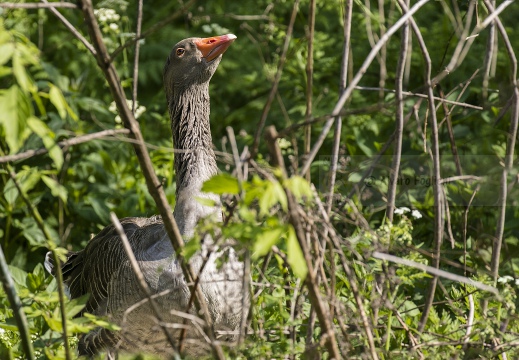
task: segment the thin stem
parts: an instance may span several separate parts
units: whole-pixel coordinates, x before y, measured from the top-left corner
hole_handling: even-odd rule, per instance
[[[327,305],[323,300],[318,286],[314,268],[314,263],[306,239],[305,233],[301,219],[298,212],[298,205],[293,194],[289,190],[285,188],[287,198],[289,217],[290,222],[294,229],[308,269],[308,275],[306,276],[305,283],[309,293],[310,302],[314,309],[322,329],[322,333],[326,338],[326,345],[330,358],[337,359],[341,358],[333,326],[333,322],[330,316],[329,309]],[[272,160],[274,166],[279,167],[282,173],[282,177],[287,178],[286,170],[279,146],[276,141],[277,137],[276,131],[274,126],[270,126],[267,130],[265,134]]]
[[[46,239],[49,246],[54,247],[51,235],[46,228],[42,218],[38,210],[34,206],[18,181],[16,177],[16,174],[10,165],[7,165],[8,172],[19,193],[20,196],[26,204],[29,211],[36,223],[38,227]],[[65,294],[63,284],[63,280],[61,268],[60,266],[56,266],[56,278],[58,285],[58,289],[60,308],[62,330],[62,334],[66,360],[71,360],[71,353],[68,338],[67,319],[65,305]],[[55,264],[59,264],[59,260],[54,248],[51,250]]]
[[[300,0],[295,0],[290,19],[282,52],[280,57],[276,74],[266,103],[263,109],[255,135],[253,144],[251,150],[251,158],[254,158],[257,152],[261,135],[272,103],[275,97],[281,77],[292,35],[296,16],[298,12]]]
[[[52,2],[48,3],[44,2],[42,3],[0,3],[0,8],[13,9],[37,9],[60,8],[68,8],[77,9],[78,6],[76,4],[67,2]]]
[[[353,0],[347,0],[343,10],[344,23],[343,34],[343,53],[341,67],[341,74],[339,86],[339,94],[342,94],[347,84],[347,77],[349,61],[349,56],[351,49],[351,28]],[[326,211],[329,215],[333,206],[334,191],[337,173],[339,156],[340,144],[342,129],[342,119],[339,115],[335,120],[334,136],[331,162],[329,186],[327,193],[328,193],[328,197],[326,205]]]
[[[58,147],[63,148],[80,144],[94,140],[98,139],[102,139],[108,137],[114,137],[117,135],[125,135],[131,132],[127,129],[111,129],[98,132],[75,137],[67,140],[62,141],[56,144]],[[16,154],[12,155],[0,156],[0,164],[5,163],[13,162],[30,158],[36,156],[48,153],[50,149],[43,148],[34,150],[30,150]]]
[[[185,11],[191,7],[197,0],[190,0],[184,4],[175,12],[164,19],[158,22],[145,31],[139,36],[127,41],[111,53],[109,57],[112,61],[125,49],[133,45],[140,40],[143,39],[162,28],[185,13]]]
[[[407,56],[408,53],[407,48],[409,44],[409,22],[406,22],[402,28],[402,33],[400,49],[400,54],[397,66],[395,83],[396,93],[396,102],[397,106],[396,115],[396,123],[394,137],[394,152],[392,160],[391,174],[388,191],[387,200],[387,206],[386,215],[390,223],[393,222],[393,215],[394,213],[398,179],[399,172],[402,153],[402,145],[404,122],[404,98],[402,93],[403,91],[403,79],[405,71]],[[406,4],[410,4],[408,0]]]
[[[439,269],[440,262],[441,242],[442,244],[444,219],[443,209],[443,193],[440,182],[441,177],[440,170],[440,160],[439,145],[438,128],[431,76],[432,64],[430,56],[420,31],[413,18],[411,16],[410,20],[411,26],[416,37],[424,59],[426,67],[426,83],[428,99],[429,111],[431,119],[431,138],[432,146],[433,176],[432,183],[433,187],[434,209],[434,251],[433,266]],[[438,278],[436,275],[431,281],[421,318],[418,327],[418,331],[423,331],[428,318],[429,313],[433,303]],[[408,6],[401,0],[397,1],[405,14],[408,10]]]
[[[506,203],[508,187],[508,182],[507,177],[509,172],[513,166],[515,143],[517,135],[519,119],[519,90],[517,78],[518,72],[518,62],[512,45],[506,31],[500,19],[496,16],[495,22],[507,50],[511,65],[511,80],[513,88],[513,104],[508,137],[505,160],[505,165],[502,172],[499,205],[499,215],[493,247],[491,262],[491,272],[494,282],[497,281],[499,269],[499,262],[504,231],[506,212]],[[503,4],[499,8],[495,10],[492,4],[489,0],[484,0],[485,5],[489,11],[494,15]]]
[[[118,218],[115,213],[111,212],[110,214],[111,220],[120,239],[123,244],[124,250],[130,263],[132,270],[136,277],[138,284],[148,300],[153,313],[162,329],[173,351],[175,356],[178,356],[178,352],[173,338],[166,326],[163,325],[161,313],[156,302],[152,297],[152,293],[146,281],[135,256],[125,232]]]
[[[133,78],[132,101],[132,113],[135,114],[136,108],[137,97],[138,87],[138,79],[139,63],[140,41],[136,41],[135,44],[134,65],[133,70]],[[139,38],[141,35],[142,19],[143,5],[143,0],[139,0],[138,3],[137,17],[136,34],[136,38]]]
[[[89,50],[92,55],[96,56],[97,54],[95,49],[81,33],[53,6],[50,6],[49,9],[65,26],[76,38],[82,42],[85,47]],[[45,0],[41,0],[43,4],[52,4]]]
[[[312,116],[313,83],[313,52],[314,38],[315,22],[316,0],[310,0],[309,10],[308,31],[307,37],[308,39],[308,51],[306,69],[307,80],[306,95],[306,105],[305,120],[308,121]],[[305,125],[304,144],[304,153],[305,157],[310,151],[311,145],[311,125]],[[310,173],[307,173],[307,181],[310,181]]]
[[[358,84],[374,59],[382,47],[397,30],[415,13],[430,0],[420,0],[385,33],[383,38],[380,39],[370,52],[359,70],[339,99],[325,124],[306,161],[300,171],[300,175],[304,175],[309,170],[310,166],[323,143],[334,121],[334,118],[339,115],[346,101],[351,95],[354,89]]]
[[[6,261],[2,247],[0,247],[0,280],[2,283],[3,287],[13,311],[17,326],[19,330],[20,338],[25,355],[28,360],[35,360],[34,350],[32,345],[30,332],[26,317],[19,297],[16,291],[15,286]]]

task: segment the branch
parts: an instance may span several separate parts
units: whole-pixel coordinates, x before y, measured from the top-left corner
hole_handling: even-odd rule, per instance
[[[191,0],[181,6],[181,8],[163,20],[157,23],[141,34],[141,35],[129,40],[115,50],[110,55],[110,59],[114,59],[126,48],[134,45],[138,41],[145,38],[155,32],[159,30],[177,18],[181,15],[190,7],[197,1],[195,0]]]
[[[140,43],[138,40],[135,44],[134,65],[133,73],[132,106],[132,113],[135,115],[137,98],[138,84],[139,57],[140,47]],[[139,38],[141,34],[142,20],[143,4],[143,0],[138,0],[137,20],[136,31],[136,38]]]
[[[133,145],[150,194],[153,198],[158,208],[163,220],[165,228],[182,268],[186,283],[195,284],[196,273],[190,263],[184,261],[181,252],[184,242],[173,216],[171,208],[167,201],[161,182],[157,178],[138,123],[127,104],[125,94],[122,88],[118,74],[112,62],[102,38],[101,32],[93,11],[93,6],[91,0],[81,0],[81,5],[90,36],[96,48],[98,64],[103,72],[108,83],[120,115],[126,128],[130,129],[132,137],[137,141]],[[214,356],[219,359],[225,359],[222,349],[214,340],[214,333],[212,329],[212,320],[203,294],[200,288],[194,288],[191,284],[191,291],[196,293],[195,305],[199,313],[203,314],[206,325],[206,330],[210,338]]]
[[[396,113],[396,123],[394,135],[394,153],[392,159],[391,174],[388,191],[387,200],[386,216],[390,222],[393,222],[393,217],[395,206],[396,197],[399,171],[402,153],[402,146],[404,122],[404,109],[403,84],[403,78],[406,65],[409,42],[409,22],[406,22],[402,28],[402,34],[400,48],[400,54],[397,65],[395,84],[397,108]],[[408,0],[406,4],[410,4]]]
[[[269,112],[272,103],[276,94],[281,77],[287,53],[292,35],[294,25],[297,13],[298,13],[299,0],[295,0],[292,11],[291,17],[289,23],[283,48],[279,61],[277,70],[272,87],[265,105],[262,112],[259,124],[257,125],[257,129],[255,135],[253,145],[252,145],[250,157],[254,158],[257,152],[259,144],[259,140]]]
[[[335,106],[330,116],[324,126],[318,139],[314,145],[307,159],[300,172],[300,174],[305,174],[308,170],[312,162],[323,143],[333,123],[336,116],[338,116],[346,101],[351,95],[354,89],[358,84],[374,59],[382,47],[397,30],[416,12],[430,0],[420,0],[412,7],[410,11],[400,18],[384,35],[371,50],[358,72],[344,92]]]
[[[454,281],[466,284],[472,286],[481,290],[489,292],[499,297],[500,297],[498,289],[492,286],[487,285],[478,281],[476,281],[466,277],[450,273],[446,271],[419,263],[407,259],[401,258],[396,256],[375,251],[372,255],[375,258],[392,262],[403,265],[412,267],[421,270],[437,277],[442,277]]]
[[[434,97],[435,100],[444,103],[455,105],[462,107],[470,108],[478,110],[483,110],[483,107],[461,102],[454,101],[439,97]],[[402,91],[402,95],[411,96],[423,98],[428,98],[428,95],[414,92],[406,91]],[[379,91],[382,89],[376,87],[372,87],[356,86],[355,89],[358,90]],[[385,92],[396,93],[396,90],[388,89],[386,88],[381,90]]]
[[[173,350],[175,356],[178,356],[178,352],[175,346],[174,340],[168,329],[164,326],[161,314],[155,301],[152,297],[152,293],[143,275],[124,230],[118,218],[115,213],[111,212],[110,214],[112,222],[123,244],[125,253],[126,253],[132,269],[138,281],[139,286],[146,296],[149,302],[153,312],[158,322]]]
[[[50,3],[0,3],[0,8],[15,9],[38,9],[59,8],[71,8],[76,9],[78,6],[75,4],[67,2],[52,2]]]
[[[312,116],[313,85],[313,64],[314,62],[313,57],[315,22],[316,0],[310,0],[308,20],[308,27],[309,27],[307,35],[308,39],[308,50],[306,68],[307,85],[306,88],[306,102],[305,121],[308,121]],[[310,123],[304,127],[304,157],[310,152],[311,144],[311,135],[312,129]],[[311,182],[311,178],[310,173],[307,173],[306,181]]]
[[[339,87],[339,94],[342,95],[347,84],[347,76],[349,61],[349,55],[351,48],[351,33],[352,11],[353,4],[352,0],[348,0],[344,9],[343,46],[343,50],[341,68],[341,75]],[[326,210],[327,214],[330,214],[333,204],[334,190],[338,166],[340,145],[342,129],[342,119],[339,115],[335,120],[335,124],[333,146],[331,161],[330,176],[330,182],[328,190],[328,197],[326,205]]]
[[[323,300],[317,284],[317,279],[314,269],[313,262],[307,242],[301,219],[298,213],[298,205],[293,194],[289,190],[285,188],[287,199],[289,216],[290,222],[294,229],[308,269],[308,274],[305,280],[305,283],[308,289],[311,304],[315,311],[321,325],[323,337],[326,336],[326,346],[329,353],[329,358],[337,360],[341,358],[333,327],[333,323],[330,317],[329,308]],[[277,134],[274,126],[269,126],[265,132],[265,136],[272,159],[273,166],[279,167],[282,173],[283,178],[287,178],[286,170],[280,148],[277,143]]]
[[[70,22],[56,9],[53,7],[49,7],[50,11],[66,26],[77,39],[81,41],[84,45],[92,54],[92,55],[96,56],[96,51],[94,48]],[[52,4],[45,0],[40,0],[45,4]]]
[[[128,134],[131,132],[127,129],[111,129],[98,132],[80,136],[59,142],[56,145],[63,148],[91,141],[97,139],[108,137],[114,137],[120,134]],[[0,156],[0,164],[22,160],[36,156],[48,153],[50,149],[43,148],[39,148],[41,149],[29,150],[21,153],[10,155],[4,156]]]
[[[1,281],[9,302],[13,311],[14,316],[18,328],[23,350],[27,359],[31,360],[35,360],[34,350],[32,345],[30,332],[26,317],[19,297],[16,291],[15,286],[6,261],[2,248],[0,246],[0,281]]]
[[[53,242],[50,234],[46,228],[42,218],[38,210],[29,199],[26,193],[16,178],[16,174],[10,165],[7,163],[7,169],[10,176],[21,197],[25,203],[30,213],[47,242],[50,247]],[[56,278],[58,286],[62,331],[62,335],[66,360],[71,360],[71,354],[68,339],[67,319],[65,305],[65,296],[61,266],[56,266]],[[56,265],[60,263],[55,249],[51,249],[53,260]]]
[[[517,135],[519,119],[519,91],[517,79],[518,71],[518,61],[505,28],[499,18],[495,17],[495,23],[504,42],[510,61],[512,69],[511,80],[513,88],[513,110],[511,116],[505,159],[505,165],[502,173],[499,205],[500,209],[495,238],[493,247],[491,263],[491,271],[494,282],[496,282],[498,277],[500,255],[505,223],[506,207],[507,191],[508,187],[507,180],[508,172],[512,169],[514,157],[515,143]],[[485,5],[492,15],[496,13],[499,9],[503,7],[504,3],[495,10],[489,0],[484,0]]]

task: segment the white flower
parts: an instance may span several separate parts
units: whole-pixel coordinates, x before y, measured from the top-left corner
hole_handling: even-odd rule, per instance
[[[138,102],[136,100],[135,107],[135,117],[136,119],[140,117],[146,110],[146,106],[139,106]],[[109,107],[108,110],[114,114],[118,114],[117,107],[116,106],[115,102],[112,102]],[[132,100],[126,99],[127,105],[130,110],[132,109]],[[117,123],[121,123],[122,121],[119,115],[115,116],[115,122]]]
[[[515,279],[515,285],[518,286],[519,286],[519,279]]]
[[[422,218],[422,214],[417,210],[412,210],[411,214],[415,219],[419,219]]]
[[[403,214],[412,211],[408,208],[406,207],[400,207],[402,208],[398,208],[393,212],[398,215],[402,215]]]
[[[496,281],[499,283],[503,283],[503,284],[514,280],[514,278],[508,275],[501,277]]]
[[[114,31],[117,31],[119,28],[117,24],[115,23],[110,23],[109,27]]]

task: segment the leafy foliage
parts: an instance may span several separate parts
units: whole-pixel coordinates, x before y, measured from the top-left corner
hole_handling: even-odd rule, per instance
[[[304,283],[308,268],[288,213],[287,189],[296,196],[318,274],[321,294],[334,315],[334,326],[343,355],[356,358],[366,357],[368,346],[353,286],[343,266],[349,265],[358,283],[358,296],[365,308],[379,358],[493,358],[505,350],[509,358],[517,357],[518,320],[516,313],[518,277],[517,168],[509,170],[502,253],[497,284],[488,274],[499,214],[498,198],[510,129],[513,67],[501,37],[497,44],[488,81],[483,74],[489,29],[483,30],[475,39],[465,60],[436,86],[435,95],[461,104],[445,103],[437,108],[441,159],[442,186],[448,207],[440,268],[498,288],[500,297],[450,280],[440,279],[424,331],[418,331],[432,276],[413,267],[393,265],[370,256],[377,250],[423,264],[431,264],[434,248],[434,201],[432,170],[430,116],[426,101],[410,95],[404,98],[405,122],[399,177],[392,179],[393,144],[387,148],[395,128],[396,96],[392,92],[368,89],[383,86],[392,90],[400,51],[400,32],[394,35],[367,71],[346,105],[340,136],[339,160],[333,196],[329,197],[333,135],[328,133],[318,156],[310,168],[309,182],[298,174],[304,160],[304,126],[295,127],[278,140],[290,174],[286,180],[267,165],[269,157],[263,143],[245,181],[231,174],[225,127],[234,127],[239,148],[252,145],[258,122],[276,74],[287,33],[293,1],[201,1],[169,24],[141,39],[138,97],[139,122],[170,203],[175,203],[175,179],[168,118],[162,84],[162,66],[174,42],[186,37],[233,32],[239,37],[225,56],[211,84],[211,123],[222,172],[204,184],[203,190],[224,196],[226,219],[219,238],[234,239],[242,257],[250,259],[253,307],[250,317],[250,334],[241,346],[227,349],[230,358],[328,358],[320,322],[311,323],[315,314]],[[0,240],[27,317],[38,358],[63,359],[64,351],[56,282],[43,271],[45,251],[56,248],[59,253],[83,248],[90,237],[109,223],[110,210],[121,216],[148,216],[157,213],[132,150],[123,137],[93,140],[72,146],[58,146],[59,142],[107,129],[122,129],[105,80],[88,50],[47,10],[9,9],[0,7],[0,157],[12,157],[0,167]],[[317,1],[314,39],[312,144],[323,129],[321,118],[330,113],[338,99],[343,27],[343,0]],[[279,131],[306,119],[309,0],[300,3],[276,97],[268,114],[267,124],[275,124]],[[431,1],[414,15],[432,60],[432,75],[440,73],[450,61],[466,20],[474,29],[477,20],[469,18],[470,1]],[[378,39],[402,16],[396,2],[354,2],[348,79],[352,78]],[[96,13],[107,49],[112,53],[135,35],[136,4],[118,0],[96,2]],[[19,336],[10,305],[0,289],[0,358],[23,358]],[[117,329],[109,320],[87,315],[77,317],[86,299],[70,300],[66,306],[71,346],[75,346],[79,335],[97,326]],[[415,93],[424,92],[425,64],[414,37],[404,80],[406,90]],[[146,1],[143,12],[143,30],[149,29],[179,8],[177,2]],[[133,82],[133,47],[125,47],[113,60],[129,100]],[[510,6],[498,17],[506,27],[513,51],[519,50],[518,7]],[[386,217],[387,193],[391,180],[399,183],[396,204],[399,210],[391,224]],[[187,258],[197,251],[204,232],[218,233],[209,218],[183,250]],[[79,9],[60,9],[70,22],[86,36]],[[325,219],[317,202],[331,201],[330,220]],[[21,153],[45,148],[46,154],[15,160]],[[465,178],[458,175],[451,137],[455,143]],[[479,20],[489,15],[481,1],[475,9]],[[48,240],[31,209],[41,214]],[[337,234],[338,246],[328,241],[332,230]]]

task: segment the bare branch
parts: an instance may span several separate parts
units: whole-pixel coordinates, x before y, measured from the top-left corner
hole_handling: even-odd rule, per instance
[[[133,78],[132,101],[132,113],[135,114],[136,110],[137,95],[138,89],[138,81],[139,61],[140,43],[138,40],[135,44],[134,64],[133,69]],[[137,18],[136,31],[136,38],[139,38],[141,35],[143,4],[143,0],[138,0]]]
[[[358,84],[381,48],[398,29],[416,12],[430,0],[420,0],[388,30],[372,49],[350,84],[346,89],[335,106],[324,126],[318,139],[314,145],[305,163],[301,169],[299,174],[303,175],[307,172],[312,162],[323,143],[333,123],[336,116],[338,116],[346,101],[351,95],[354,89]]]
[[[18,328],[23,350],[27,359],[31,360],[35,360],[34,350],[32,344],[29,328],[26,316],[23,310],[22,304],[16,291],[15,286],[6,261],[2,247],[0,247],[0,280],[2,284],[11,308]]]
[[[185,13],[185,11],[191,7],[197,0],[190,0],[184,4],[176,11],[168,17],[152,26],[141,34],[141,35],[129,40],[115,50],[110,54],[110,59],[114,59],[126,48],[134,45],[138,41],[145,38],[155,32],[159,30],[165,26]]]
[[[287,30],[286,36],[282,52],[280,57],[276,74],[266,103],[263,109],[260,120],[258,124],[253,143],[251,150],[251,158],[254,158],[257,152],[261,135],[272,103],[276,94],[281,77],[291,39],[295,21],[298,12],[299,4],[300,0],[295,0],[293,7],[291,16]]]
[[[470,108],[478,110],[483,110],[483,107],[471,104],[454,101],[439,97],[434,97],[434,100],[438,101],[441,103],[456,105],[461,107]],[[408,96],[424,98],[428,98],[428,95],[425,94],[406,91],[402,91],[402,94]],[[382,90],[376,87],[372,87],[356,86],[355,89],[358,90],[379,91]],[[387,89],[382,89],[384,92],[396,93],[396,90],[389,89],[385,88]]]
[[[308,42],[308,50],[306,68],[307,83],[306,90],[306,102],[305,121],[308,121],[312,116],[313,85],[313,52],[314,38],[315,22],[316,0],[310,0],[308,20],[308,30],[307,34]],[[311,144],[311,131],[312,129],[310,124],[305,126],[304,133],[304,157],[310,152]],[[311,182],[311,178],[310,173],[307,173],[307,181]]]
[[[402,258],[396,256],[375,251],[372,256],[379,259],[388,261],[403,265],[408,266],[421,270],[437,277],[442,277],[454,281],[466,284],[477,288],[481,290],[490,292],[499,297],[500,297],[498,289],[492,286],[490,286],[463,276],[453,274],[437,268],[429,266],[406,259]]]
[[[97,56],[95,48],[88,42],[88,41],[60,12],[55,8],[51,6],[49,9],[65,26],[80,42],[82,42],[85,47],[89,50],[92,55]],[[46,0],[41,0],[43,4],[53,4],[51,3],[50,3]]]
[[[117,135],[129,134],[131,132],[127,129],[111,129],[98,132],[80,136],[59,142],[56,145],[63,148],[87,142],[98,139],[101,139],[109,137],[114,137]],[[50,151],[45,148],[39,148],[41,149],[29,150],[21,153],[10,155],[0,156],[0,163],[4,163],[13,162],[21,160],[48,153]]]
[[[352,12],[353,4],[352,0],[348,0],[345,5],[344,12],[344,21],[343,34],[344,38],[343,43],[343,51],[341,67],[341,75],[339,87],[339,94],[342,94],[347,84],[347,76],[349,61],[349,56],[351,49],[351,30]],[[334,138],[331,161],[330,176],[330,181],[328,191],[328,197],[326,205],[326,210],[329,215],[332,209],[335,184],[338,166],[340,145],[342,129],[342,119],[339,115],[335,120]]]
[[[152,293],[143,275],[125,232],[118,218],[115,213],[111,212],[110,214],[112,222],[120,238],[134,274],[137,278],[138,284],[145,295],[156,318],[160,324],[164,323],[163,322],[161,314],[155,301],[152,297]],[[173,350],[175,357],[179,355],[173,338],[167,328],[161,325],[161,328]]]
[[[75,9],[79,7],[76,4],[67,2],[51,2],[49,3],[0,3],[0,8],[13,9],[38,9],[59,8],[70,8]]]
[[[326,335],[326,345],[330,358],[337,359],[341,358],[334,331],[330,317],[329,309],[327,305],[323,300],[318,287],[312,258],[307,244],[304,229],[298,211],[298,205],[293,195],[289,190],[285,188],[288,203],[289,219],[294,229],[308,269],[308,274],[305,280],[305,283],[308,289],[310,300],[322,328],[322,333]],[[284,178],[287,176],[282,155],[279,147],[276,141],[277,137],[276,131],[274,126],[270,126],[266,131],[265,135],[269,148],[274,166],[280,167]]]
[[[400,54],[397,66],[395,83],[397,107],[396,116],[396,123],[394,135],[394,153],[392,159],[392,163],[390,177],[390,181],[388,185],[386,216],[391,223],[393,220],[393,215],[395,207],[396,194],[397,190],[397,179],[399,175],[402,150],[402,143],[404,123],[404,100],[402,92],[403,92],[403,78],[405,70],[408,52],[407,48],[409,44],[409,22],[406,22],[402,27],[402,32],[400,50]],[[407,5],[410,3],[407,0]]]

